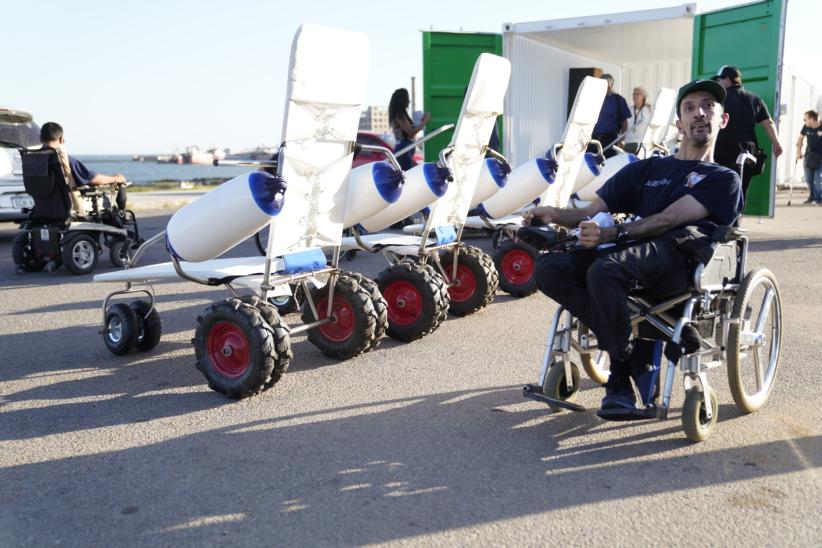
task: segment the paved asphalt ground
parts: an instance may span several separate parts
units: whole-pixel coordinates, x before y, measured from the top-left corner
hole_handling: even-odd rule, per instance
[[[594,415],[603,391],[586,378],[580,400],[590,412],[556,412],[521,398],[521,385],[536,380],[552,303],[540,294],[518,301],[501,293],[488,308],[468,318],[451,318],[431,336],[406,346],[386,339],[375,351],[344,363],[327,359],[302,336],[295,338],[293,363],[284,378],[265,395],[233,402],[209,390],[195,367],[191,340],[197,314],[225,292],[181,282],[155,285],[165,333],[152,353],[110,356],[98,334],[101,300],[113,287],[60,271],[17,275],[9,254],[14,225],[0,227],[0,546],[308,546],[360,544],[510,546],[625,545],[822,546],[820,348],[822,341],[822,208],[785,205],[787,195],[780,194],[776,220],[744,221],[753,238],[751,265],[771,267],[780,281],[784,309],[783,345],[777,383],[766,408],[748,416],[736,411],[723,370],[709,374],[721,404],[715,436],[699,445],[688,442],[681,429],[682,386],[677,380],[670,420],[606,424]],[[140,221],[147,236],[165,226],[168,212],[143,212]],[[359,256],[349,265],[373,276],[383,267],[381,256]],[[145,257],[150,262],[164,260],[159,248]],[[247,242],[236,253],[254,253]],[[99,271],[113,268],[103,258]],[[485,238],[470,242],[488,248]]]

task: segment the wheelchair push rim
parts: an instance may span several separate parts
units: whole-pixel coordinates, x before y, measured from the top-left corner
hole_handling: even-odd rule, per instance
[[[734,322],[729,331],[728,366],[729,385],[735,402],[740,409],[746,412],[756,411],[766,403],[775,380],[781,345],[781,299],[777,282],[773,274],[768,269],[761,269],[748,274],[741,285],[734,307]]]

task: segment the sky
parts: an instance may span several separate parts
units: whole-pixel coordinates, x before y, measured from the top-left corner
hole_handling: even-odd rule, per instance
[[[291,40],[300,23],[314,23],[366,33],[371,44],[369,77],[365,105],[386,105],[393,89],[410,86],[411,76],[417,76],[417,98],[422,96],[422,30],[500,32],[504,22],[525,22],[682,5],[683,1],[622,0],[618,5],[611,0],[589,0],[584,3],[549,0],[417,0],[403,3],[315,0],[290,1],[236,0],[232,1],[144,0],[140,2],[84,0],[41,1],[0,0],[0,37],[6,46],[0,62],[0,106],[29,111],[38,123],[55,120],[65,127],[67,148],[75,154],[169,153],[190,145],[240,148],[275,144],[279,140]],[[786,30],[785,63],[801,68],[803,76],[822,82],[822,74],[811,74],[808,67],[822,68],[818,55],[822,4],[817,0],[790,0]],[[705,0],[697,3],[701,12],[744,3],[737,0]],[[351,52],[352,62],[365,62],[356,52]]]

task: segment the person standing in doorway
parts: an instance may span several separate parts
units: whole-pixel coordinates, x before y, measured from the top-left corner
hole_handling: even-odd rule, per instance
[[[724,105],[729,117],[728,125],[718,133],[715,151],[715,162],[738,172],[737,157],[744,151],[756,155],[758,145],[755,130],[756,125],[762,126],[773,145],[773,154],[777,157],[781,155],[782,150],[773,121],[766,106],[760,97],[742,87],[741,71],[735,67],[727,65],[721,67],[712,79],[718,82],[726,89],[727,95]],[[748,188],[755,169],[747,168],[742,175],[743,198],[747,198]]]
[[[822,123],[816,110],[810,110],[804,113],[804,124],[796,144],[798,159],[803,159],[803,164],[805,179],[810,191],[809,197],[804,203],[822,205]],[[807,138],[807,146],[803,154],[802,148],[803,140]]]
[[[598,120],[594,128],[592,138],[600,142],[604,148],[613,143],[619,146],[615,141],[625,134],[631,114],[625,98],[613,91],[614,79],[610,74],[604,74],[600,77],[608,82],[607,93],[600,111]],[[606,158],[616,155],[612,147],[603,152]]]
[[[628,128],[624,139],[625,143],[624,150],[630,153],[637,154],[650,121],[651,117],[651,106],[647,99],[647,91],[642,86],[638,86],[633,89],[632,100],[633,104],[630,110],[632,115],[628,122]]]
[[[403,88],[399,88],[393,92],[389,104],[389,123],[393,131],[396,143],[394,149],[394,153],[406,147],[412,143],[415,135],[422,130],[431,117],[428,113],[424,113],[420,122],[418,125],[414,125],[412,119],[409,115],[407,110],[410,104],[410,97],[407,89]],[[413,149],[396,158],[403,170],[411,169],[415,165],[413,159]]]

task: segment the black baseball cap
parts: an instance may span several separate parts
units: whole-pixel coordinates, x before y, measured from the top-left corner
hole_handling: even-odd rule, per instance
[[[741,71],[736,67],[728,65],[724,65],[720,67],[715,76],[712,77],[712,80],[716,80],[720,78],[727,78],[731,80],[734,80],[741,77]]]
[[[679,115],[681,103],[685,97],[691,93],[698,91],[706,91],[715,97],[720,104],[723,104],[726,97],[727,93],[724,87],[716,81],[700,79],[701,80],[695,80],[686,84],[679,89],[677,97],[677,114]]]

